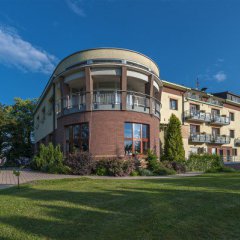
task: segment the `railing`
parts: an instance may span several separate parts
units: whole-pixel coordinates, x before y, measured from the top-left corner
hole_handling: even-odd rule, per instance
[[[223,136],[219,135],[215,136],[215,135],[208,134],[202,133],[204,134],[196,133],[191,133],[189,139],[191,142],[202,143],[207,143],[224,144],[229,144],[231,140],[232,139],[228,136]]]
[[[205,143],[210,143],[211,141],[211,135],[209,134],[191,133],[190,136],[189,140],[192,142]]]
[[[198,110],[194,111],[192,110],[188,110],[184,112],[184,115],[185,119],[189,119],[198,121],[209,122],[211,121],[211,115],[210,113],[206,113]]]
[[[220,144],[229,144],[231,140],[232,139],[228,136],[218,135],[212,135],[212,139],[211,139],[213,143]]]
[[[191,99],[196,101],[200,101],[205,102],[209,104],[221,106],[223,106],[223,103],[216,99],[214,99],[210,97],[208,99],[204,98],[199,94],[195,93],[197,94],[190,92],[189,91],[186,95],[186,98]]]
[[[230,123],[230,118],[226,116],[214,115],[212,115],[211,120],[212,118],[212,123],[222,125],[229,125]]]
[[[138,92],[128,91],[126,93],[126,102],[127,110],[130,110],[140,112],[150,113],[150,99],[152,99],[152,110],[154,115],[160,118],[160,110],[161,106],[160,101],[154,98],[150,98],[150,95],[143,94]],[[121,95],[125,92],[118,90],[102,90],[98,91],[93,91],[91,95],[92,99],[92,110],[121,110]],[[86,93],[85,92],[81,93],[76,93],[70,97],[68,96],[56,102],[55,110],[58,115],[64,115],[69,113],[85,111],[86,109]]]

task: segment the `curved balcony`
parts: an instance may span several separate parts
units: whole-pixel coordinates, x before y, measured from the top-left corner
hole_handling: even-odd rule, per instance
[[[160,110],[161,106],[160,102],[156,98],[150,97],[150,96],[139,92],[127,91],[126,92],[118,90],[102,90],[96,91],[91,92],[92,103],[91,110],[95,111],[100,110],[122,110],[122,93],[126,98],[126,110],[139,112],[146,113],[150,114],[150,108],[152,108],[152,112],[156,117],[160,118]],[[78,112],[82,112],[86,111],[86,104],[87,94],[91,94],[86,92],[78,92],[80,93],[75,93],[60,100],[56,104],[56,113],[58,117],[69,114]]]

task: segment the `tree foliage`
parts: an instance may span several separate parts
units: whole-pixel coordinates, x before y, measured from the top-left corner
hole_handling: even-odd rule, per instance
[[[181,129],[181,123],[179,119],[173,114],[172,114],[168,125],[166,129],[165,136],[164,154],[164,158],[167,160],[172,161],[184,161],[185,157],[185,153],[183,145]]]
[[[8,160],[14,162],[14,160],[20,157],[29,157],[29,158],[33,156],[33,149],[32,145],[33,141],[32,135],[33,131],[33,112],[36,105],[36,99],[30,100],[31,99],[23,100],[20,98],[14,98],[14,104],[9,106],[0,104],[0,154],[7,156]]]

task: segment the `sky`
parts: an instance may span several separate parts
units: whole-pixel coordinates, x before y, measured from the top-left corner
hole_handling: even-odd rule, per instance
[[[39,97],[50,77],[53,70],[60,60],[74,52],[90,48],[105,47],[114,47],[131,49],[145,54],[154,60],[159,66],[161,79],[191,87],[196,87],[197,78],[201,87],[207,87],[209,92],[231,91],[240,94],[240,38],[240,0],[0,0],[0,102],[6,104],[12,104],[14,97],[20,97],[24,99]]]

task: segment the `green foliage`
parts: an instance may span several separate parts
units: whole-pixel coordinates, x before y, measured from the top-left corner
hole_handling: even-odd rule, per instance
[[[138,170],[140,176],[154,176],[153,172],[148,169],[140,168]]]
[[[169,123],[166,129],[165,136],[164,153],[164,157],[166,160],[173,161],[177,161],[179,162],[184,161],[185,157],[185,153],[183,145],[181,129],[181,123],[179,119],[173,114],[172,114],[170,118]]]
[[[110,159],[104,159],[97,161],[96,172],[97,174],[98,170],[100,173],[104,173],[104,175],[113,176],[129,176],[135,169],[135,164],[134,160],[130,159],[122,159],[116,158],[112,158]],[[106,170],[103,170],[104,169]]]
[[[219,167],[211,168],[205,171],[207,173],[232,173],[237,172],[237,170],[233,168],[229,167],[221,166]]]
[[[23,100],[19,98],[14,98],[14,104],[10,106],[0,105],[0,154],[2,153],[6,156],[8,160],[8,164],[16,165],[15,159],[20,157],[24,157],[31,158],[33,155],[32,132],[33,132],[33,112],[36,105],[36,99],[30,100],[31,99]]]
[[[147,160],[148,162],[148,170],[149,170],[155,175],[171,175],[176,173],[173,169],[169,168],[168,168],[162,164],[163,163],[159,161],[157,156],[152,150],[148,150]]]
[[[191,154],[187,162],[188,169],[192,171],[206,171],[210,169],[216,169],[224,166],[220,158],[220,156],[212,154],[206,154],[208,153],[200,155],[198,154]]]
[[[99,176],[107,176],[108,174],[107,168],[103,166],[98,166],[96,170],[96,174]]]
[[[50,143],[50,144],[46,146],[42,144],[40,146],[40,150],[38,155],[34,157],[33,161],[32,162],[32,167],[37,170],[50,173],[62,173],[64,174],[69,172],[70,170],[70,168],[64,165],[64,158],[59,145],[55,147],[54,147],[52,143]]]
[[[131,172],[130,176],[139,176],[139,172],[135,170]]]

